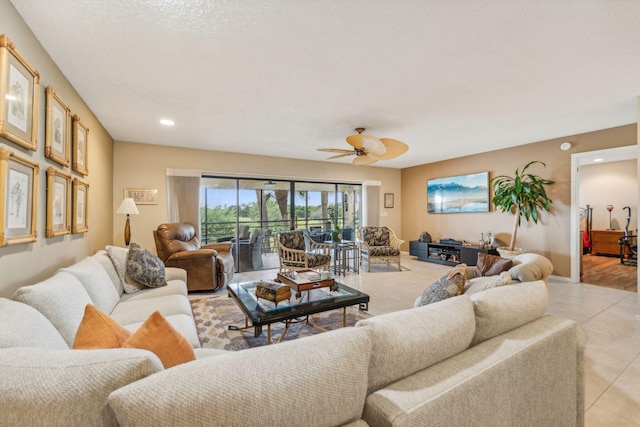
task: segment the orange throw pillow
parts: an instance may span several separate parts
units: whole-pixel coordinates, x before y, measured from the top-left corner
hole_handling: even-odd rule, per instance
[[[157,355],[166,369],[179,364],[195,360],[195,354],[192,346],[158,311],[154,311],[150,316],[122,345],[123,348],[132,348],[145,349],[151,351]]]
[[[132,333],[115,321],[115,320],[92,304],[88,304],[85,309],[85,312],[76,334],[73,345],[73,349],[91,349],[120,348],[126,340],[130,337]]]

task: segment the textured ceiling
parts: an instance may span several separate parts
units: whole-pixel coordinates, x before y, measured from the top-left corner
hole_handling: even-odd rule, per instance
[[[366,127],[369,134],[401,140],[410,146],[409,152],[396,159],[374,164],[380,166],[400,168],[636,122],[640,80],[640,0],[451,0],[432,1],[344,0],[252,0],[10,0],[55,62],[115,140],[317,160],[330,157],[316,148],[350,148],[344,140],[357,127]],[[160,118],[172,118],[177,124],[170,129],[157,124]],[[331,162],[351,162],[352,157]]]

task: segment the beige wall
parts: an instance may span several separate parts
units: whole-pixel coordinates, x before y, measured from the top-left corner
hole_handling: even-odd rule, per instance
[[[480,238],[480,233],[491,231],[499,240],[509,242],[514,219],[512,215],[500,212],[441,214],[427,214],[426,209],[426,183],[427,179],[488,171],[491,177],[498,175],[513,175],[514,171],[532,160],[543,161],[547,166],[533,171],[556,182],[549,190],[549,195],[553,201],[552,215],[544,213],[539,224],[523,224],[519,230],[516,245],[529,251],[542,254],[550,258],[555,267],[554,274],[570,277],[570,240],[571,176],[570,172],[571,154],[621,146],[637,145],[637,125],[633,124],[625,126],[534,143],[513,148],[413,167],[402,170],[402,214],[403,236],[404,240],[416,240],[422,231],[428,231],[435,240],[446,237],[475,242]],[[561,151],[559,147],[563,141],[571,141],[574,146],[568,151]]]
[[[124,188],[157,188],[159,192],[158,205],[138,205],[140,215],[131,216],[132,240],[155,253],[155,246],[152,232],[160,224],[167,221],[166,172],[167,168],[178,169],[193,169],[226,175],[244,177],[253,177],[290,178],[302,180],[360,183],[364,181],[381,181],[381,197],[386,193],[395,193],[395,208],[385,209],[381,199],[380,224],[388,226],[401,235],[402,231],[400,206],[402,201],[400,178],[401,170],[378,167],[357,166],[327,162],[306,161],[241,154],[169,147],[116,141],[114,149],[114,185],[113,202],[116,209],[123,197]],[[116,245],[124,245],[124,216],[113,213],[114,222],[113,239]]]
[[[629,160],[598,164],[585,165],[580,167],[579,203],[581,207],[592,206],[592,230],[604,230],[610,228],[609,217],[609,212],[606,208],[608,204],[615,206],[611,212],[611,225],[613,229],[622,230],[626,227],[628,212],[622,208],[628,205],[631,209],[631,218],[629,228],[630,232],[636,232],[638,213],[637,160]]]
[[[0,5],[0,34],[6,34],[29,62],[40,73],[40,85],[38,115],[38,147],[36,151],[26,150],[7,140],[0,138],[0,142],[19,154],[38,162],[40,167],[38,197],[37,242],[29,244],[20,244],[0,248],[0,297],[11,297],[18,287],[36,282],[50,276],[58,269],[81,259],[110,243],[112,238],[112,199],[113,141],[57,67],[8,1],[1,0]],[[78,114],[81,119],[89,128],[89,174],[84,180],[89,183],[89,214],[88,219],[89,231],[83,234],[67,235],[50,238],[45,238],[46,210],[46,169],[50,166],[61,167],[44,157],[45,135],[45,108],[46,104],[45,89],[50,84],[70,108],[73,114]],[[69,173],[69,167],[62,168]],[[73,172],[73,177],[81,177]]]

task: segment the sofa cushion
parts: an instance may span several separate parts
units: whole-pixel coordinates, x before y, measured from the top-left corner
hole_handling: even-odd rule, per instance
[[[57,349],[68,349],[68,346],[60,334],[49,320],[41,313],[32,307],[24,303],[4,298],[0,298],[0,348],[21,347],[31,347]]]
[[[196,349],[201,347],[196,326],[192,315],[182,314],[175,314],[173,315],[164,315],[165,318],[171,325],[175,329],[183,336],[184,336],[193,348]],[[144,322],[138,322],[127,324],[123,324],[126,328],[133,332],[134,332],[140,328]]]
[[[476,272],[476,276],[488,276],[499,275],[501,272],[509,270],[513,265],[513,261],[510,259],[500,257],[500,256],[479,252],[477,257]]]
[[[73,349],[95,349],[120,348],[128,338],[132,335],[131,331],[125,328],[108,315],[90,303],[86,306],[83,318],[78,328],[73,345]]]
[[[82,319],[86,305],[93,303],[84,287],[76,277],[67,272],[58,272],[53,276],[37,284],[21,287],[16,291],[13,299],[28,304],[40,312],[54,325],[70,348],[73,344],[75,334]]]
[[[175,329],[170,325],[158,311],[155,311],[122,345],[123,348],[139,348],[151,351],[158,356],[165,368],[169,368],[184,363],[195,360],[195,356],[192,345]]]
[[[85,257],[83,260],[69,267],[59,269],[59,271],[67,272],[75,276],[85,288],[95,305],[107,313],[111,312],[118,302],[120,297],[109,276],[106,271],[98,261],[92,257]]]
[[[125,274],[140,283],[146,286],[155,288],[167,285],[165,275],[165,266],[164,262],[147,250],[136,244],[132,243],[129,249],[126,262]]]
[[[120,282],[124,293],[129,294],[135,293],[142,289],[145,289],[145,286],[131,279],[127,280],[125,271],[126,269],[126,262],[128,254],[128,250],[129,249],[115,246],[106,246],[106,250],[109,257],[110,257],[120,279]]]
[[[475,313],[476,328],[472,343],[474,345],[530,322],[544,315],[548,307],[548,292],[545,284],[542,280],[533,282],[521,283],[509,286],[503,286],[477,293],[470,296]]]
[[[109,402],[121,425],[154,426],[197,425],[274,426],[297,425],[309,427],[347,424],[361,418],[367,387],[367,369],[371,352],[371,342],[365,329],[348,327],[276,345],[264,346],[195,361],[177,366],[121,388],[110,395]]]
[[[466,278],[466,264],[458,264],[458,265],[429,286],[424,291],[418,305],[425,305],[440,301],[448,298],[462,294]]]
[[[513,260],[514,266],[509,271],[512,276],[512,279],[522,282],[527,282],[539,280],[547,281],[548,277],[553,271],[553,265],[550,260],[541,255],[533,253],[524,253],[510,258]]]
[[[464,286],[464,294],[471,295],[475,293],[500,286],[504,286],[510,284],[512,279],[510,273],[507,271],[502,271],[499,275],[487,276],[482,276],[474,278],[467,282]]]
[[[117,305],[110,315],[112,317],[122,325],[126,325],[137,322],[144,322],[154,311],[158,311],[165,317],[170,315],[179,314],[184,314],[193,316],[188,298],[181,295],[167,295],[144,299],[139,299],[123,301]]]
[[[169,295],[180,295],[188,298],[188,292],[185,281],[179,280],[167,280],[167,285],[159,288],[151,288],[145,287],[137,292],[133,293],[125,293],[121,295],[120,301],[132,301],[150,299],[157,297]]]
[[[456,354],[469,347],[475,331],[475,321],[473,307],[468,296],[463,295],[425,306],[381,315],[359,321],[355,326],[369,330],[372,338],[373,348],[369,373],[369,392],[374,391]]]
[[[113,412],[108,408],[107,399],[111,392],[163,369],[160,361],[153,353],[143,350],[121,349],[95,350],[61,350],[26,348],[0,349],[0,412],[2,416],[1,425],[16,426],[34,426],[38,425],[59,426],[116,426],[117,422]]]
[[[107,273],[115,289],[117,294],[121,296],[124,291],[120,277],[120,276],[111,258],[108,254],[106,250],[99,250],[91,257],[100,263]]]

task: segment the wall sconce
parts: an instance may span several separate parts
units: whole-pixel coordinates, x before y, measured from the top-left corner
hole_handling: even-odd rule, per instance
[[[129,215],[134,214],[139,214],[137,207],[133,198],[124,198],[116,212],[118,214],[125,214],[127,215],[124,232],[125,244],[128,248],[131,240],[130,221]]]

